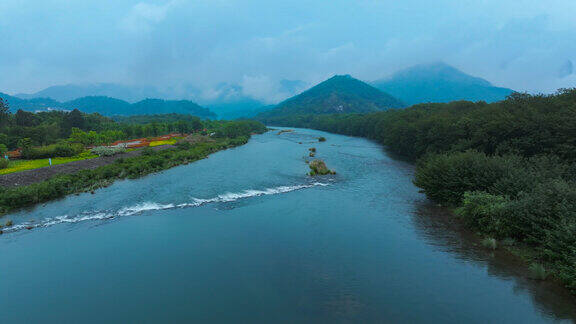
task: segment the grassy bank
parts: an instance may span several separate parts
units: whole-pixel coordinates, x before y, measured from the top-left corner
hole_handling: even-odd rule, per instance
[[[49,159],[45,159],[25,160],[18,160],[10,161],[7,168],[0,169],[0,175],[7,174],[46,167],[50,166]],[[98,156],[88,152],[82,154],[71,157],[60,157],[52,158],[52,165],[56,165],[83,160],[90,159],[98,157]]]
[[[469,228],[486,237],[487,245],[508,249],[522,256],[535,272],[534,279],[549,277],[559,280],[576,293],[576,89],[559,91],[556,95],[538,95],[514,94],[506,100],[492,104],[461,101],[443,104],[423,104],[404,109],[367,114],[315,115],[298,115],[265,120],[273,125],[313,128],[331,132],[370,138],[384,145],[391,151],[416,163],[415,183],[431,200],[455,210],[455,215]]]

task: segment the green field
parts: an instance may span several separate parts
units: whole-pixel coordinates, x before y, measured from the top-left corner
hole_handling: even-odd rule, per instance
[[[41,168],[49,166],[49,159],[45,159],[25,160],[15,160],[11,161],[8,167],[4,169],[0,169],[0,175],[5,174],[13,173],[28,170]],[[86,152],[73,157],[62,157],[52,158],[52,165],[57,165],[82,160],[91,159],[99,156]]]

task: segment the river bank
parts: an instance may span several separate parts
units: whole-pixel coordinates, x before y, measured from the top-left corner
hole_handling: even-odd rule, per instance
[[[34,173],[38,170],[32,170],[22,176],[15,174],[5,175],[10,178],[30,183],[26,185],[15,185],[7,187],[0,187],[0,215],[7,213],[16,209],[29,206],[64,197],[68,195],[83,192],[93,192],[97,189],[111,185],[116,179],[137,178],[145,175],[202,159],[217,151],[234,147],[247,143],[249,136],[241,136],[236,138],[219,138],[213,141],[199,144],[165,148],[159,147],[146,151],[136,151],[125,153],[129,155],[109,158],[101,158],[93,163],[89,160],[78,162],[83,162],[70,167],[63,165],[59,169],[56,165],[53,169],[47,168],[41,170],[37,177]],[[10,231],[10,227],[3,230]]]
[[[90,170],[114,163],[116,160],[140,156],[142,152],[142,149],[136,149],[136,150],[123,153],[112,156],[105,156],[71,162],[52,166],[0,175],[0,186],[7,187],[7,188],[25,186],[44,181],[54,176],[66,174],[72,174],[84,170]],[[155,151],[174,148],[174,145],[164,145],[149,148]]]

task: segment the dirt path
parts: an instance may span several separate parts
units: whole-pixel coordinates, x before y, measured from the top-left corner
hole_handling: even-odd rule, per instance
[[[87,169],[93,169],[113,163],[116,160],[120,158],[127,158],[141,155],[141,150],[136,150],[134,151],[128,152],[109,157],[100,157],[92,159],[76,161],[58,165],[8,174],[0,175],[0,186],[11,187],[15,187],[28,185],[46,180],[56,175],[63,174],[70,174]],[[165,145],[161,146],[153,147],[154,150],[162,150],[175,147],[171,145]]]

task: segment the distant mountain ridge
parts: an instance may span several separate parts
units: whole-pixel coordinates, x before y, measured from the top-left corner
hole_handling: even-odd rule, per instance
[[[514,91],[507,88],[495,87],[489,82],[481,78],[469,75],[451,66],[444,63],[434,63],[417,65],[400,71],[387,78],[375,81],[371,83],[375,87],[396,97],[409,105],[428,102],[447,102],[460,100],[493,102],[503,100]]]
[[[65,102],[61,102],[48,98],[23,99],[2,93],[0,93],[0,97],[7,101],[11,111],[15,112],[19,109],[30,111],[71,110],[76,109],[88,113],[92,113],[96,112],[105,115],[128,115],[151,114],[164,114],[169,113],[188,114],[204,118],[209,118],[213,119],[217,116],[208,109],[200,106],[192,101],[180,100],[146,99],[133,104],[119,99],[102,96],[88,96]]]
[[[51,86],[35,93],[29,94],[16,94],[15,96],[23,99],[44,98],[50,98],[62,102],[69,101],[84,97],[109,97],[116,98],[133,103],[148,98],[159,98],[166,99],[166,94],[150,86],[131,86],[112,83],[92,83],[90,84],[71,84]]]
[[[210,109],[217,114],[219,118],[232,119],[243,117],[253,117],[258,113],[270,108],[270,104],[266,101],[247,95],[244,88],[238,84],[223,82],[205,92],[191,85],[185,85],[160,89],[152,86],[139,86],[110,83],[103,83],[55,85],[31,94],[15,94],[13,99],[34,100],[43,107],[50,107],[60,109],[60,103],[67,102],[75,102],[80,98],[79,102],[85,102],[84,97],[101,97],[116,98],[128,103],[135,103],[150,98],[155,98],[167,100],[181,99],[190,100]],[[276,90],[288,97],[304,89],[306,83],[299,80],[289,80],[283,79],[276,86]],[[29,110],[39,107],[37,105],[28,105],[23,102],[19,102]]]
[[[348,75],[337,75],[303,92],[280,103],[273,109],[260,114],[256,117],[263,118],[303,114],[358,113],[363,113],[403,107],[403,103],[395,98],[363,82]]]

